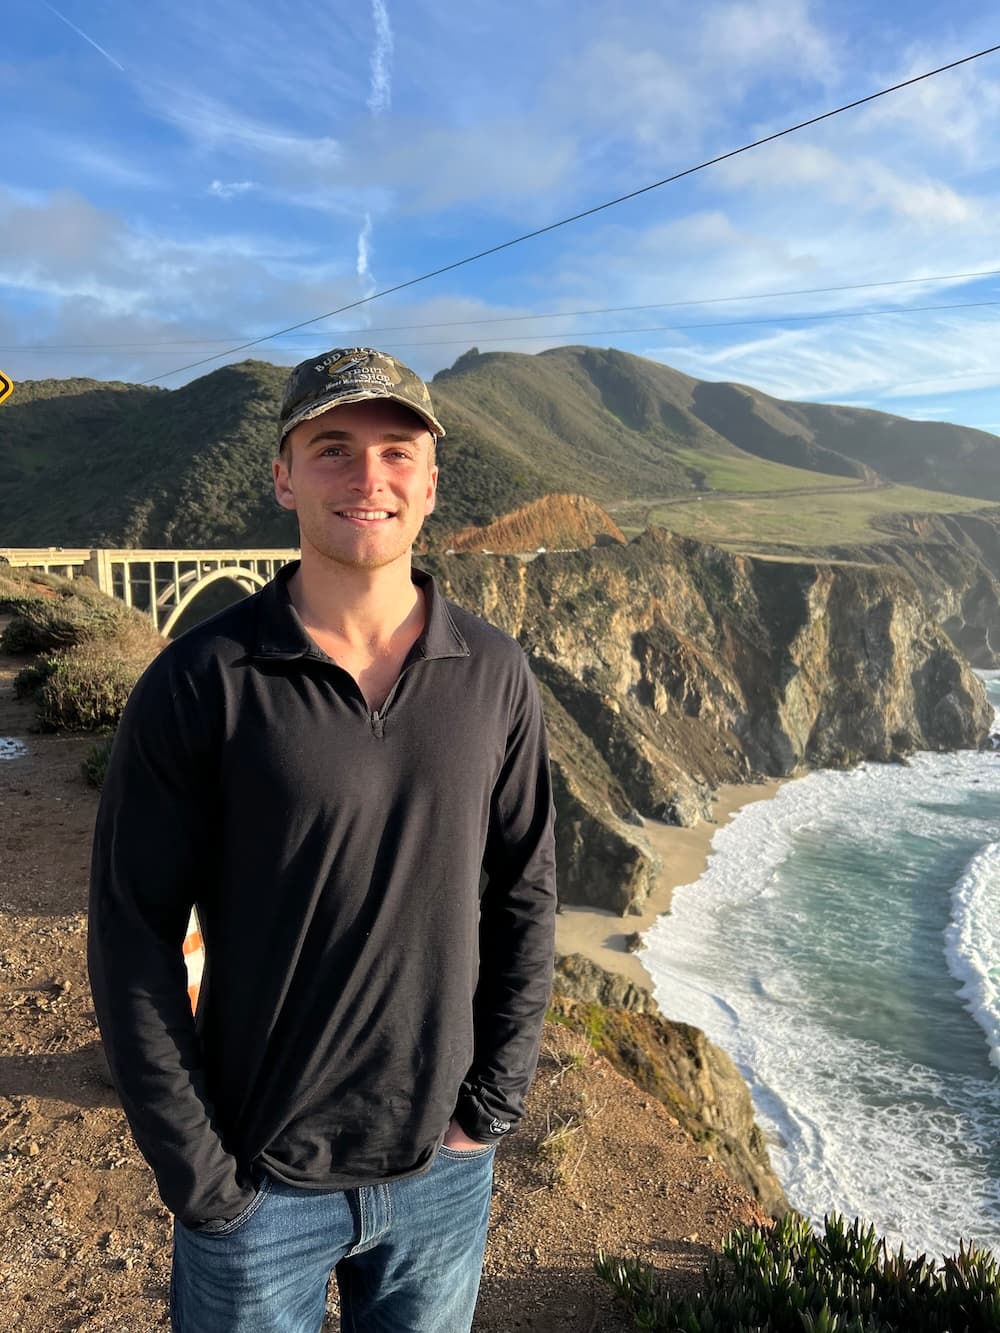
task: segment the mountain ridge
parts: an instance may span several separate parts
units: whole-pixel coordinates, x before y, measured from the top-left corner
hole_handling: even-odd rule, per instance
[[[439,451],[445,482],[426,530],[430,541],[467,526],[482,526],[548,493],[578,492],[601,504],[714,491],[761,492],[830,486],[879,477],[938,489],[938,493],[1000,501],[1000,438],[965,427],[921,422],[835,405],[785,403],[746,386],[696,380],[670,367],[614,349],[569,346],[535,354],[469,351],[431,381],[437,409],[449,431]],[[289,545],[294,541],[294,523],[273,501],[268,466],[274,451],[277,410],[286,368],[250,360],[225,366],[174,390],[85,380],[27,381],[0,410],[0,532],[3,545]]]

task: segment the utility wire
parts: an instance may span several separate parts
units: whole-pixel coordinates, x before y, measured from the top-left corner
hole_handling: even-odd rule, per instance
[[[331,311],[286,327],[271,334],[247,341],[224,351],[175,368],[139,384],[150,384],[225,357],[343,313],[431,279],[613,207],[729,159],[845,112],[1000,50],[998,44],[870,94],[724,153],[628,193],[478,252],[414,278],[376,292]]]
[[[595,330],[544,330],[528,334],[514,334],[476,339],[477,344],[518,341],[551,341],[555,339],[573,339],[660,332],[715,329],[829,320],[861,320],[877,316],[900,315],[928,312],[944,312],[1000,306],[1000,299],[972,302],[916,306],[904,306],[858,311],[838,311],[781,315],[752,319],[623,327]],[[389,340],[389,347],[400,348],[448,346],[468,344],[468,338],[405,341]],[[17,348],[18,351],[47,351],[53,349],[44,346],[35,348]],[[325,336],[322,332],[311,337]]]
[[[908,285],[917,285],[994,276],[1000,276],[1000,268],[951,274],[931,275],[915,278],[840,285],[826,288],[804,289],[669,301],[626,307],[594,308],[450,321],[431,321],[408,325],[322,330],[299,336],[310,340],[320,337],[407,332],[438,328],[478,327],[499,324],[667,309],[774,299],[802,295],[824,294]],[[172,339],[147,342],[101,343],[92,342],[72,344],[54,343],[35,345],[0,345],[0,351],[39,352],[60,350],[106,350],[137,349],[164,346],[203,346],[231,340],[231,335],[226,338]]]
[[[502,336],[476,340],[482,343],[519,341],[549,341],[554,338],[583,338],[670,331],[697,330],[780,324],[788,322],[815,321],[830,319],[863,319],[871,316],[902,315],[927,311],[939,312],[999,306],[1000,300],[952,304],[887,308],[869,311],[835,312],[766,317],[757,319],[646,326],[592,330],[573,330]],[[404,348],[458,345],[464,345],[468,339],[431,339],[412,342],[392,342],[391,346]]]

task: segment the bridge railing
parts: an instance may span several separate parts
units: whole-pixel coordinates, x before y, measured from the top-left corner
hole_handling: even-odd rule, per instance
[[[149,615],[160,632],[168,636],[182,614],[207,585],[223,579],[234,582],[248,594],[265,585],[282,566],[299,557],[297,548],[214,548],[190,549],[160,548],[0,548],[0,561],[70,578],[83,574],[91,578],[103,592]]]

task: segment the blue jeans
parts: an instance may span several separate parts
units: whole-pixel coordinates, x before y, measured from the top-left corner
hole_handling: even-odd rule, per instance
[[[175,1221],[170,1306],[173,1333],[319,1333],[324,1319],[327,1283],[333,1269],[340,1290],[342,1333],[468,1333],[478,1293],[491,1197],[494,1145],[462,1152],[441,1146],[429,1172],[386,1184],[341,1191],[303,1190],[264,1175],[258,1192],[244,1212],[230,1222],[193,1230]]]

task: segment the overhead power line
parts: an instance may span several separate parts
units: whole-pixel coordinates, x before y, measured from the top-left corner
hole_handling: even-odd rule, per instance
[[[889,308],[868,311],[832,312],[765,317],[758,319],[644,326],[611,329],[540,332],[476,340],[481,343],[520,341],[548,341],[555,337],[581,338],[669,331],[699,330],[781,324],[788,322],[863,319],[874,316],[901,315],[931,311],[942,312],[973,308],[994,307],[1000,305],[1000,300],[977,302]],[[395,347],[416,347],[464,344],[468,339],[431,339],[414,342],[392,342]]]
[[[1000,276],[1000,268],[902,279],[838,285],[829,287],[686,299],[623,307],[592,308],[450,321],[429,321],[406,325],[323,330],[298,336],[309,340],[333,335],[350,337],[364,335],[419,331],[440,328],[476,327],[550,319],[564,319],[595,315],[626,313],[774,299],[805,295],[826,294]],[[168,339],[145,342],[130,341],[119,343],[52,343],[33,345],[0,345],[0,351],[37,352],[52,351],[141,349],[164,346],[204,346],[233,340],[231,336],[223,338]],[[575,331],[567,330],[567,337]]]
[[[621,327],[593,330],[543,330],[527,334],[512,334],[476,339],[477,344],[518,341],[532,342],[627,335],[656,332],[667,332],[775,325],[798,322],[814,322],[826,320],[861,320],[879,316],[906,315],[929,312],[944,312],[1000,306],[1000,300],[981,301],[919,306],[904,306],[858,311],[836,311],[780,315],[750,319]],[[467,345],[468,337],[406,341],[390,340],[388,346],[401,348]],[[51,347],[22,348],[17,351],[50,351]],[[327,333],[321,331],[310,336],[317,339],[327,337]]]
[[[271,334],[252,339],[221,352],[172,369],[141,383],[148,384],[226,357],[372,302],[390,294],[403,290],[601,212],[820,122],[996,52],[1000,49],[998,44],[902,81],[719,155],[635,190],[447,264],[344,305],[336,309],[286,327]]]

